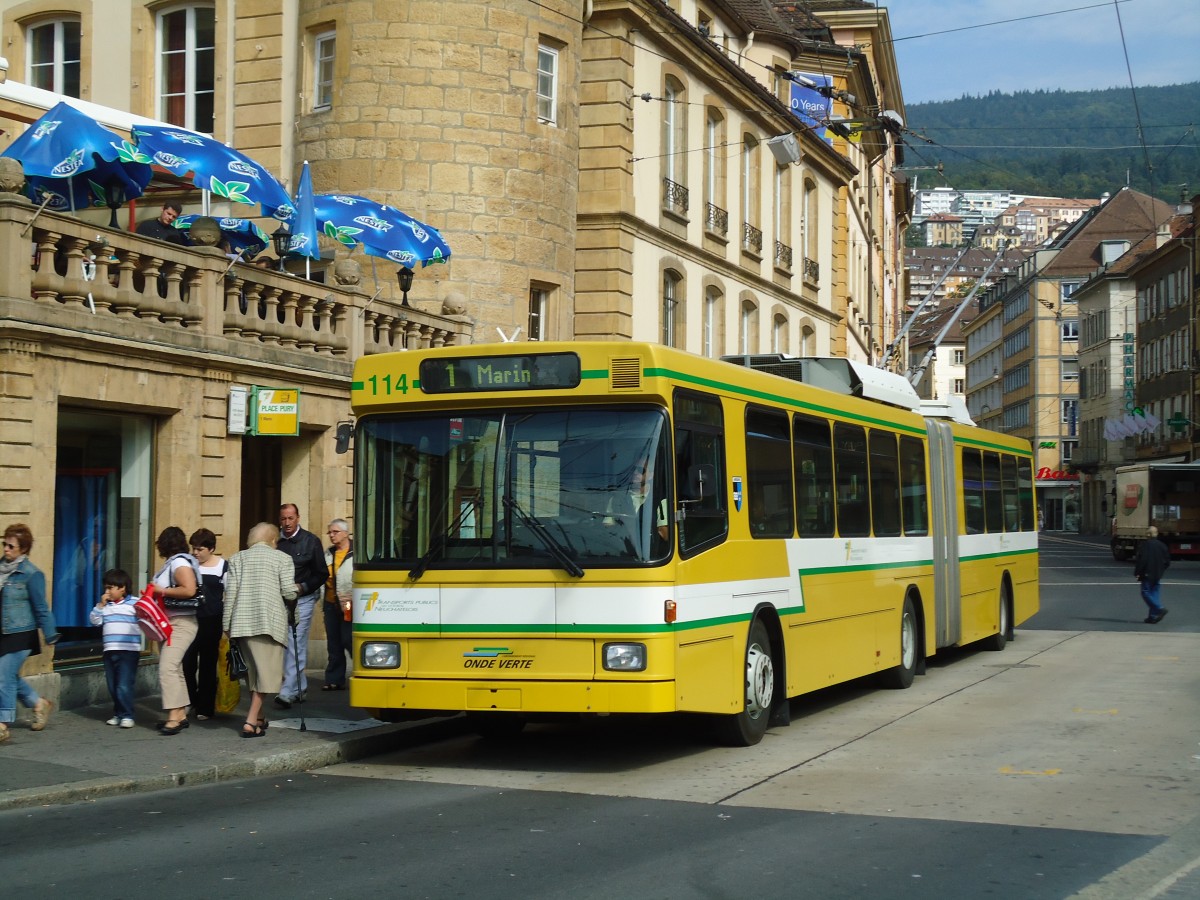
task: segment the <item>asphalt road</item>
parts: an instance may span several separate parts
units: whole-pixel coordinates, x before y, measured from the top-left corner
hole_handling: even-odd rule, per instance
[[[69,806],[0,812],[0,883],[12,897],[314,897],[665,898],[1085,898],[1089,900],[1200,897],[1200,685],[1196,563],[1173,565],[1166,586],[1170,616],[1159,626],[1146,626],[1131,568],[1088,541],[1048,536],[1042,551],[1043,611],[999,654],[970,648],[941,655],[908,691],[882,691],[857,682],[794,701],[792,726],[773,730],[755,749],[713,748],[700,724],[686,719],[598,719],[568,724],[536,724],[508,743],[455,737],[309,773],[199,786]]]

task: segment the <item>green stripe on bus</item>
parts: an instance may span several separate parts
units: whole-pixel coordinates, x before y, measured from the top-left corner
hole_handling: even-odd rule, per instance
[[[609,376],[609,370],[603,369],[598,369],[596,370],[581,370],[580,376],[582,380],[595,379],[607,379]]]
[[[364,383],[361,381],[352,381],[350,386],[352,391],[358,391],[363,389]]]
[[[1002,551],[960,557],[960,562],[968,562],[990,560],[1005,557],[1035,555],[1039,552],[1035,547],[1031,549],[1026,549]]]
[[[1000,451],[1020,456],[1026,456],[1032,458],[1032,449],[1014,448],[1010,446],[971,438],[955,436],[954,441],[956,444]]]
[[[900,568],[933,567],[933,559],[879,563],[870,563],[857,565],[802,569],[798,571],[801,576],[812,575],[839,574]]]
[[[796,409],[815,412],[825,415],[832,415],[859,422],[882,426],[923,437],[926,433],[924,428],[905,425],[875,417],[848,412],[763,391],[740,387],[726,382],[694,376],[664,368],[646,368],[643,373],[644,377],[665,377],[692,384],[726,391],[733,394],[779,403]]]
[[[375,634],[394,633],[447,636],[477,634],[497,635],[502,634],[530,634],[557,636],[589,633],[618,635],[622,634],[661,635],[750,621],[750,612],[740,614],[708,618],[689,622],[680,622],[673,625],[661,624],[598,624],[576,623],[558,625],[545,623],[513,624],[497,624],[479,623],[464,625],[440,626],[432,623],[415,625],[354,623],[353,632]]]

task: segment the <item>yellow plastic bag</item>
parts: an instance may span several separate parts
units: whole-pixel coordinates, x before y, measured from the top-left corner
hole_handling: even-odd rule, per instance
[[[220,640],[217,668],[218,682],[215,707],[217,712],[226,714],[235,710],[240,702],[240,682],[229,680],[227,659],[229,648],[229,641],[227,636],[223,635]]]

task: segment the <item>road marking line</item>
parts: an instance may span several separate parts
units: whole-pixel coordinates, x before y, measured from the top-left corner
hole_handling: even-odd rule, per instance
[[[1118,709],[1114,708],[1105,710],[1094,710],[1075,707],[1071,712],[1078,713],[1083,713],[1114,716],[1118,714]]]

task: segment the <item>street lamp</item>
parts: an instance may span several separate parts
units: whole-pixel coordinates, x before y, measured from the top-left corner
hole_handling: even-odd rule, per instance
[[[407,298],[408,293],[411,288],[414,276],[413,270],[402,265],[398,270],[397,276],[400,288],[402,292],[402,307],[411,308]]]
[[[279,261],[279,270],[284,272],[284,257],[288,254],[290,247],[291,235],[285,222],[281,223],[277,230],[272,235],[272,244]]]

